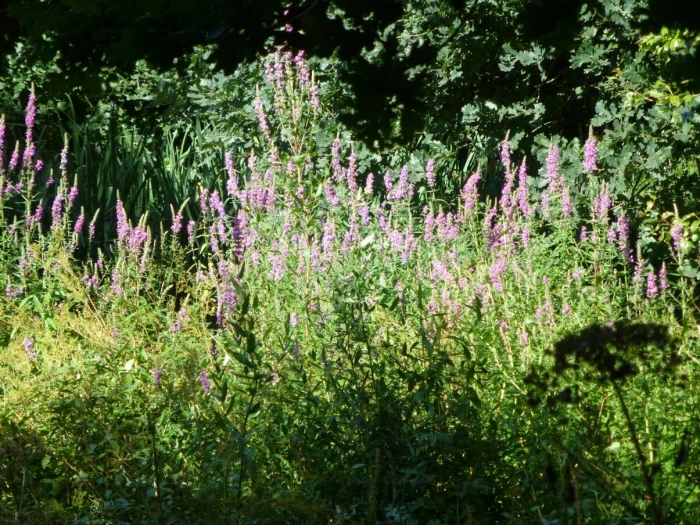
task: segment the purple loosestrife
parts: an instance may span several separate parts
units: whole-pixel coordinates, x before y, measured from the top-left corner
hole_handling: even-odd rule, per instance
[[[388,194],[392,191],[393,187],[393,181],[390,173],[387,171],[384,176],[384,183],[387,194]]]
[[[37,206],[34,214],[31,218],[31,220],[35,223],[40,223],[42,219],[43,213],[43,209],[41,201]]]
[[[374,173],[369,173],[366,180],[365,187],[365,193],[369,195],[373,193]]]
[[[642,276],[644,268],[643,262],[641,257],[638,257],[635,267],[634,271],[633,282],[636,283],[641,283],[642,279]]]
[[[557,194],[561,190],[562,182],[560,175],[560,171],[559,150],[557,146],[553,144],[550,148],[548,156],[546,160],[546,171],[547,175],[549,192],[553,195]]]
[[[572,205],[568,187],[562,183],[562,194],[561,198],[562,214],[564,218],[568,218],[571,214],[572,209]]]
[[[82,280],[83,284],[88,288],[97,289],[99,282],[96,276],[94,275],[83,275]]]
[[[610,244],[614,244],[616,240],[616,232],[614,228],[610,227],[608,230],[607,238],[607,242]]]
[[[115,296],[120,296],[125,292],[121,284],[121,277],[117,268],[114,267],[111,274],[111,279],[112,281],[111,286],[111,290]]]
[[[501,158],[502,164],[507,174],[510,170],[511,164],[510,151],[509,136],[509,132],[508,132],[505,139],[501,143]]]
[[[588,238],[587,229],[585,225],[581,227],[581,228],[579,236],[580,243],[584,243],[588,242]]]
[[[270,131],[262,100],[260,97],[258,91],[258,95],[255,100],[254,105],[255,111],[258,121],[259,128],[262,133],[266,139],[270,140]]]
[[[348,186],[350,192],[354,194],[358,191],[357,176],[357,157],[353,147],[352,149],[346,174],[346,178]]]
[[[426,179],[429,187],[434,187],[436,182],[434,172],[434,159],[429,159],[426,165],[425,172]]]
[[[340,200],[336,194],[333,187],[329,181],[324,186],[325,195],[329,203],[332,207],[338,207],[340,204]]]
[[[218,254],[220,250],[219,243],[217,235],[216,227],[213,223],[209,228],[209,235],[210,235],[209,239],[210,249],[213,254]]]
[[[329,220],[327,220],[324,226],[322,241],[322,247],[324,252],[328,257],[332,254],[336,241],[335,226],[333,222]]]
[[[437,314],[438,312],[438,303],[435,301],[430,301],[427,306],[427,310],[429,315],[433,316]]]
[[[404,244],[404,237],[402,233],[397,229],[392,228],[388,233],[387,237],[390,244],[390,247],[393,252],[400,252]]]
[[[82,232],[84,226],[85,220],[84,210],[81,206],[81,213],[77,219],[75,224],[74,227],[74,233],[78,233]]]
[[[341,141],[338,136],[334,141],[332,147],[332,177],[335,182],[339,182],[345,178],[345,172],[341,164],[340,158],[341,152]]]
[[[56,196],[52,206],[52,221],[51,230],[54,231],[58,228],[60,224],[62,219],[63,203],[64,197],[62,193],[56,194]]]
[[[623,256],[626,261],[633,262],[632,254],[629,245],[629,227],[630,229],[629,219],[623,215],[617,218],[617,236],[618,246]]]
[[[676,251],[680,252],[682,247],[681,243],[683,238],[683,225],[680,223],[676,223],[672,226],[670,234],[673,242],[673,246]]]
[[[181,231],[182,227],[183,216],[182,214],[178,212],[173,218],[173,223],[171,227],[171,230],[173,234],[177,234]]]
[[[127,242],[129,249],[132,253],[141,253],[141,250],[144,244],[148,242],[149,239],[148,232],[138,225],[137,227],[132,230]]]
[[[31,359],[35,359],[38,355],[37,351],[35,350],[34,337],[24,338],[23,342],[27,356]]]
[[[499,204],[504,213],[506,218],[510,219],[514,210],[515,201],[513,200],[514,180],[514,173],[508,170],[505,177],[505,182],[503,187],[502,194]]]
[[[90,241],[91,239],[92,241],[95,237],[96,222],[97,218],[97,212],[94,217],[90,223],[88,228]]]
[[[424,206],[423,213],[424,211],[424,229],[423,240],[429,243],[433,241],[434,237],[433,233],[435,226],[435,220],[433,215],[428,206]]]
[[[67,210],[71,210],[75,200],[77,198],[79,191],[77,185],[77,179],[76,182],[71,188],[68,195],[68,199]]]
[[[9,171],[11,171],[15,170],[19,162],[19,142],[17,142],[14,150],[11,156],[8,167]]]
[[[521,242],[524,249],[528,249],[530,246],[530,242],[531,232],[528,226],[525,226],[522,231],[521,234]]]
[[[496,246],[500,229],[498,225],[494,225],[493,222],[497,214],[497,208],[493,207],[488,210],[484,218],[483,229],[483,235],[487,245],[487,249],[490,250]]]
[[[33,157],[35,153],[35,147],[33,143],[33,129],[35,124],[36,110],[36,98],[33,86],[32,89],[26,110],[25,123],[26,127],[25,136],[25,149],[23,157],[23,168],[27,169],[31,167]]]
[[[201,384],[202,388],[207,395],[211,392],[211,382],[208,376],[208,374],[205,370],[201,370],[199,374],[199,380]]]
[[[233,219],[233,223],[231,231],[232,249],[233,254],[237,257],[241,257],[243,255],[245,244],[244,237],[245,217],[244,213],[241,209]]]
[[[524,157],[520,166],[518,176],[518,205],[524,217],[529,217],[534,211],[534,207],[530,206],[529,199],[529,191],[527,177],[526,159]]]
[[[279,253],[270,252],[268,255],[271,267],[270,271],[268,273],[268,277],[276,282],[281,281],[285,275],[286,265],[286,259]]]
[[[0,118],[0,175],[5,174],[4,167],[4,147],[6,130],[5,117],[3,114]],[[2,190],[0,186],[0,195]]]
[[[397,200],[410,199],[413,195],[413,187],[409,181],[409,173],[408,166],[405,165],[401,170],[398,183],[394,186],[392,191],[387,195],[387,199],[392,200]]]
[[[409,258],[412,253],[418,250],[418,243],[411,230],[408,228],[404,237],[404,245],[401,254],[401,260],[404,265],[408,264]]]
[[[459,226],[452,213],[445,215],[440,211],[436,220],[438,237],[443,244],[457,239],[459,235]]]
[[[170,332],[177,333],[181,331],[183,327],[184,323],[188,318],[187,311],[183,306],[178,312],[176,320],[174,324],[170,326]]]
[[[19,286],[15,287],[12,286],[8,284],[5,289],[5,294],[8,299],[12,299],[16,298],[21,295],[24,294],[24,287]]]
[[[68,146],[68,136],[66,133],[64,141],[64,146],[60,153],[60,164],[59,168],[62,176],[65,178],[67,175],[68,155],[69,151]]]
[[[549,206],[550,200],[550,195],[548,191],[549,190],[545,190],[541,197],[540,207],[542,214],[544,218],[549,219],[550,217],[550,210]]]
[[[345,254],[351,251],[352,248],[355,243],[359,242],[360,238],[359,226],[357,218],[358,216],[354,215],[350,217],[349,228],[344,235],[341,251]]]
[[[129,225],[123,205],[121,200],[118,199],[116,206],[117,228],[117,234],[118,240],[120,244],[126,241],[130,235],[131,229]]]
[[[194,242],[195,236],[195,228],[196,224],[194,220],[190,220],[187,225],[188,243],[191,244]]]
[[[162,369],[159,367],[155,369],[154,369],[152,374],[153,374],[154,385],[160,390],[162,389],[161,382]]]
[[[592,126],[589,131],[589,136],[584,146],[584,159],[583,163],[585,172],[591,173],[598,170],[596,165],[597,157],[597,151],[596,140],[592,133]]]
[[[529,345],[529,335],[527,331],[525,330],[521,330],[519,334],[519,340],[521,347],[525,347]]]
[[[298,79],[301,86],[307,87],[310,82],[310,75],[306,63],[305,58],[305,54],[303,50],[300,50],[294,58],[294,63],[296,67],[298,74]]]
[[[364,226],[369,226],[370,220],[369,213],[369,208],[366,206],[359,206],[357,210],[360,217],[361,217],[361,221]]]
[[[593,213],[593,218],[603,221],[607,220],[608,213],[612,202],[608,192],[607,185],[603,184],[600,191],[598,195],[594,200]]]
[[[503,252],[501,252],[498,257],[495,263],[490,267],[489,274],[490,280],[492,285],[495,290],[499,292],[503,292],[503,282],[502,277],[506,270],[507,266],[507,261]]]
[[[668,279],[666,277],[666,265],[664,264],[659,271],[659,288],[660,288],[663,293],[671,287],[668,283]]]
[[[481,174],[477,172],[475,173],[471,174],[462,190],[461,197],[464,203],[464,208],[465,216],[471,215],[475,207],[478,197],[478,183],[481,178]]]
[[[205,217],[209,210],[208,206],[209,198],[209,191],[206,189],[202,189],[200,193],[199,199],[200,203],[200,209],[203,216]]]
[[[646,297],[651,298],[658,294],[658,289],[655,275],[653,269],[647,274],[647,278]]]
[[[226,184],[228,196],[234,196],[237,192],[238,186],[238,182],[235,171],[233,165],[233,158],[231,153],[228,151],[225,155],[225,168],[228,175],[227,186]]]
[[[34,171],[38,173],[42,171],[44,167],[44,163],[43,160],[39,159],[38,159],[34,167]]]
[[[670,286],[667,280],[667,272],[666,268],[665,263],[659,271],[658,276],[659,287],[662,293],[670,288]]]
[[[313,78],[313,73],[312,76],[312,83],[310,89],[310,104],[312,108],[316,111],[320,106],[320,102],[318,98],[318,86],[315,82]]]
[[[226,219],[226,213],[224,204],[219,195],[218,190],[214,190],[209,197],[209,202],[211,209],[216,211],[221,219]]]

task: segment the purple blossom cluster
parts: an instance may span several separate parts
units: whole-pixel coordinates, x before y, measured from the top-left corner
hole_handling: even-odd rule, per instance
[[[23,344],[27,355],[30,359],[34,359],[38,357],[38,353],[35,347],[35,342],[33,337],[28,337],[23,340]]]
[[[208,372],[204,370],[201,370],[199,374],[199,379],[202,388],[205,393],[208,394],[211,392],[211,380],[209,379]]]

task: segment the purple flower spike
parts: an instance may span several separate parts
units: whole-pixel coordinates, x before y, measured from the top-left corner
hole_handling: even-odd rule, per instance
[[[9,171],[13,171],[17,167],[19,160],[19,143],[17,143],[16,147],[12,154],[8,167]]]
[[[430,187],[434,187],[436,182],[434,172],[434,159],[429,159],[426,165],[426,169],[425,173],[427,182]]]
[[[596,139],[592,134],[592,129],[586,142],[584,146],[584,170],[589,173],[599,170],[596,165],[597,155]]]
[[[209,394],[211,391],[211,382],[208,377],[208,373],[204,370],[202,370],[199,375],[199,379],[203,389],[205,393]]]
[[[683,238],[683,224],[677,223],[673,225],[671,231],[671,235],[673,242],[674,249],[677,251],[681,251],[681,242]]]
[[[365,189],[365,193],[370,194],[372,194],[373,190],[374,173],[369,173],[366,180]]]
[[[31,359],[37,358],[38,354],[34,345],[34,338],[30,337],[24,339],[23,342],[27,356]]]
[[[464,203],[465,214],[470,215],[473,211],[478,198],[478,190],[477,185],[481,178],[480,173],[472,173],[462,190],[461,196]]]
[[[0,118],[0,175],[4,173],[4,161],[3,163],[4,156],[3,156],[5,137],[6,127],[4,114]],[[0,192],[2,189],[0,187]]]
[[[549,189],[552,194],[556,194],[560,188],[562,182],[559,171],[560,168],[559,163],[559,148],[555,145],[551,146],[546,162],[547,177],[549,182]]]
[[[647,276],[647,282],[646,297],[649,298],[656,296],[658,293],[658,289],[655,275],[653,270],[650,270]]]
[[[593,211],[594,219],[605,220],[607,219],[608,212],[612,203],[611,199],[608,193],[606,184],[605,186],[604,184],[600,191],[598,196],[594,200],[594,206]]]
[[[153,377],[155,386],[160,390],[161,388],[162,390],[161,381],[162,369],[160,368],[156,368],[153,372]]]
[[[126,215],[123,205],[122,200],[117,200],[116,208],[117,222],[117,234],[119,241],[124,241],[128,237],[131,230]]]
[[[63,202],[64,198],[63,194],[59,193],[56,197],[53,203],[52,208],[52,223],[51,230],[54,231],[59,225],[61,221],[62,217]]]
[[[508,134],[505,139],[501,143],[501,156],[502,164],[506,172],[510,171],[511,158],[510,157],[510,145],[508,141]]]
[[[659,270],[658,277],[659,287],[662,292],[665,291],[670,288],[670,286],[667,280],[667,272],[665,266],[661,266],[663,267]]]
[[[76,221],[74,228],[74,232],[79,233],[83,230],[85,220],[85,216],[83,212],[81,210],[81,214]]]

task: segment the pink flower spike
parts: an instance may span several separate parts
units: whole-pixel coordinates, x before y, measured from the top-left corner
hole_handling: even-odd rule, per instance
[[[584,161],[583,163],[585,172],[591,173],[598,170],[597,165],[596,167],[597,153],[596,140],[592,133],[592,127],[589,133],[589,137],[586,142],[584,146]]]

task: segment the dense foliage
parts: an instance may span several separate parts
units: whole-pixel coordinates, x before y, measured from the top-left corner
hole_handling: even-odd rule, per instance
[[[210,187],[200,187],[194,202],[179,201],[158,222],[127,213],[121,193],[105,221],[114,221],[114,232],[96,236],[96,219],[84,210],[94,198],[74,177],[85,165],[71,163],[67,145],[52,167],[36,148],[35,97],[30,97],[22,146],[4,148],[0,197],[0,273],[5,294],[0,305],[0,411],[0,512],[3,520],[40,523],[608,523],[695,523],[699,520],[698,421],[695,374],[700,337],[696,304],[699,217],[653,207],[636,240],[625,205],[611,196],[607,163],[598,157],[595,137],[590,135],[575,164],[553,144],[547,146],[544,177],[531,176],[507,139],[499,145],[503,184],[495,198],[483,198],[484,174],[474,171],[451,202],[438,189],[444,174],[432,160],[376,176],[362,169],[352,141],[325,138],[327,111],[303,55],[279,54],[268,59],[252,107],[257,123],[251,150],[218,153]],[[175,165],[187,161],[188,151],[173,149]],[[564,167],[578,170],[577,180],[564,176]],[[140,149],[126,148],[142,163]]]

